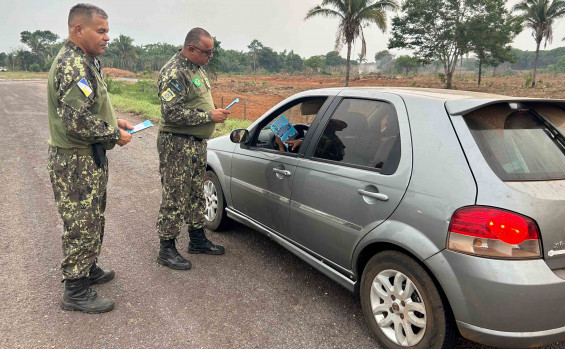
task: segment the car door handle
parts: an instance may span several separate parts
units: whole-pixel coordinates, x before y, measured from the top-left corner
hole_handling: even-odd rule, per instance
[[[285,176],[290,176],[291,174],[291,172],[287,170],[283,170],[275,168],[273,168],[273,172],[284,175]]]
[[[358,189],[357,192],[361,195],[370,197],[383,201],[388,201],[388,199],[389,199],[387,195],[380,193],[376,193],[367,191],[362,189]]]

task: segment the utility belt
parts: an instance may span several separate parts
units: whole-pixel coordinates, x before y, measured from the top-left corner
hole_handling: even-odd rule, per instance
[[[170,132],[160,131],[160,133],[165,134],[169,134],[173,136],[188,139],[192,139],[199,142],[203,141],[203,139],[192,135],[187,134],[177,133]]]
[[[92,144],[91,149],[85,148],[62,148],[58,147],[50,146],[50,150],[56,153],[68,155],[89,156],[93,156],[95,162],[98,167],[101,167],[107,164],[106,151],[103,147],[101,143]]]

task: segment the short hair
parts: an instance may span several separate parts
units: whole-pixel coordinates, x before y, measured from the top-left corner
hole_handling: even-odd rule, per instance
[[[212,39],[212,36],[205,30],[201,28],[192,28],[188,33],[185,39],[184,43],[184,47],[187,47],[193,45],[198,45],[201,41],[201,37],[206,37]]]
[[[79,17],[85,17],[91,19],[95,15],[104,19],[108,19],[108,16],[104,10],[94,5],[85,3],[79,3],[71,8],[68,18],[68,26],[71,27],[75,19]]]

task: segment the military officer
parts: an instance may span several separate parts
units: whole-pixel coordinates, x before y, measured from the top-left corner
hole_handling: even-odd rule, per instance
[[[99,313],[109,311],[114,308],[114,301],[98,296],[90,285],[108,282],[115,277],[114,270],[102,270],[96,263],[101,247],[104,231],[104,213],[106,202],[106,188],[108,177],[108,168],[105,152],[116,144],[123,146],[131,140],[131,135],[124,130],[133,128],[126,120],[117,120],[108,96],[99,61],[95,57],[103,53],[109,40],[107,15],[101,8],[88,4],[79,4],[71,8],[68,19],[69,37],[55,59],[48,76],[48,113],[50,133],[48,159],[48,169],[58,209],[63,221],[64,229],[62,239],[63,259],[61,265],[65,289],[61,306],[65,310],[77,310],[89,313]]]
[[[224,254],[224,247],[212,243],[206,238],[204,230],[204,221],[205,201],[203,193],[203,177],[206,167],[206,141],[213,133],[215,123],[223,123],[229,115],[229,111],[215,108],[212,97],[210,83],[202,67],[208,63],[213,55],[214,41],[210,34],[202,28],[194,28],[188,32],[182,49],[169,60],[161,70],[158,78],[161,113],[157,143],[160,163],[159,168],[162,186],[162,200],[156,225],[160,242],[160,249],[157,262],[170,268],[180,270],[191,269],[191,263],[179,254],[175,246],[175,239],[180,233],[183,222],[187,222],[190,238],[188,253]]]

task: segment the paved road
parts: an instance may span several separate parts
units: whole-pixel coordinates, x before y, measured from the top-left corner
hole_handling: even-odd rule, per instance
[[[112,282],[94,287],[100,294],[116,299],[116,308],[110,313],[94,315],[59,310],[63,286],[59,281],[62,224],[57,213],[46,168],[48,129],[46,110],[46,81],[0,81],[0,245],[0,348],[71,348],[88,347],[113,348],[375,348],[376,344],[364,323],[359,303],[352,295],[264,236],[240,225],[225,233],[209,233],[210,239],[227,247],[225,256],[188,255],[185,250],[188,243],[186,230],[177,242],[193,264],[191,271],[173,271],[156,263],[158,240],[154,227],[160,199],[155,127],[137,134],[129,145],[109,152],[110,170],[106,235],[99,265],[113,267],[118,275]],[[461,339],[457,347],[486,348]],[[138,117],[121,115],[133,122],[141,122]]]

